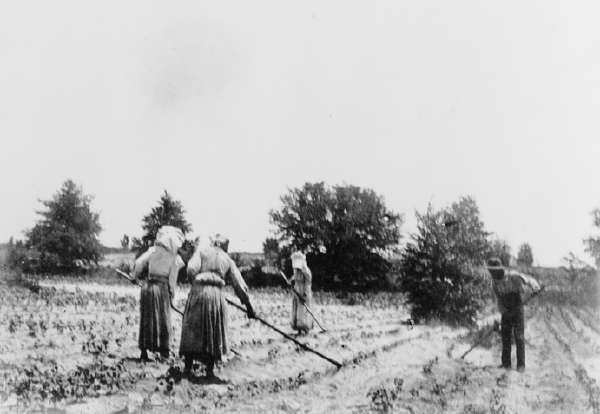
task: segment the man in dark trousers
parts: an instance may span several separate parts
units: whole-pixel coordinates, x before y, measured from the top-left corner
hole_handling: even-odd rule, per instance
[[[514,333],[516,346],[517,360],[517,367],[518,371],[523,372],[525,368],[524,313],[524,303],[523,298],[526,285],[534,291],[540,291],[540,284],[532,277],[504,267],[499,258],[493,258],[488,261],[488,269],[493,279],[493,286],[497,299],[499,309],[501,313],[502,357],[502,368],[511,368],[511,339]]]

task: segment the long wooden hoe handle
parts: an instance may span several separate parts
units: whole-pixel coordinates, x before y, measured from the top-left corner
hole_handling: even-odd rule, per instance
[[[317,324],[321,330],[323,332],[327,332],[327,331],[322,325],[313,313],[306,303],[306,301],[302,296],[291,284],[285,275],[281,270],[279,273],[282,276],[286,283],[286,286],[297,296],[299,300],[313,319]]]
[[[311,352],[324,359],[336,366],[338,369],[342,367],[341,363],[331,358],[326,356],[318,351],[299,341],[263,319],[258,316],[254,318],[266,326],[272,329],[293,342],[305,350]],[[230,299],[226,299],[229,304],[234,307],[245,313],[247,313],[246,309]]]
[[[464,359],[469,353],[481,344],[493,333],[493,328],[483,335],[464,353],[462,355],[459,359]],[[523,306],[525,305],[535,297],[539,295],[544,290],[546,286],[542,286],[539,290],[533,293],[523,304]]]

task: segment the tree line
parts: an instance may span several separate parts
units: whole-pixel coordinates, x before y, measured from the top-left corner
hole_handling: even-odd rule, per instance
[[[435,317],[448,321],[460,322],[471,321],[484,304],[489,292],[483,266],[488,257],[499,257],[505,265],[532,266],[534,261],[530,244],[521,244],[515,259],[507,242],[495,237],[485,228],[476,202],[471,196],[463,196],[447,207],[435,208],[430,203],[423,212],[416,211],[417,231],[402,238],[401,227],[404,221],[403,215],[388,209],[383,198],[373,190],[352,185],[328,185],[322,181],[290,189],[281,196],[279,207],[268,212],[273,233],[263,242],[264,261],[255,261],[250,268],[249,278],[259,281],[264,265],[291,272],[289,258],[292,251],[299,250],[305,252],[313,274],[313,285],[318,289],[364,290],[394,288],[405,292],[412,305],[413,316],[419,318]],[[40,218],[31,229],[25,232],[25,240],[11,243],[9,258],[10,265],[24,267],[26,271],[53,273],[75,272],[84,267],[97,265],[102,255],[100,215],[92,209],[93,198],[71,180],[66,180],[50,200],[41,201],[44,209],[38,212]],[[153,244],[158,229],[163,225],[174,225],[189,235],[193,228],[185,217],[185,208],[165,190],[156,204],[142,219],[142,235],[138,237],[123,236],[120,246],[139,255]],[[600,238],[591,237],[585,241],[588,251],[600,259]],[[187,240],[180,253],[186,264],[194,249],[195,240]],[[594,210],[594,224],[600,228],[600,210]]]

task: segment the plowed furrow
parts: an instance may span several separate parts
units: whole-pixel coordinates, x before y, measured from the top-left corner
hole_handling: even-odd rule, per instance
[[[600,414],[600,389],[596,381],[589,376],[585,368],[576,361],[570,344],[561,336],[556,328],[552,324],[548,316],[545,320],[546,327],[550,332],[555,340],[560,344],[573,366],[574,371],[578,381],[587,394],[590,408],[591,408],[594,414]]]

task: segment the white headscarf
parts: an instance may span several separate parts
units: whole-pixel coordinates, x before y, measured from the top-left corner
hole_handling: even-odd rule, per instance
[[[211,239],[213,245],[220,248],[226,252],[228,251],[229,241],[229,240],[226,236],[219,233],[216,233]]]
[[[182,245],[184,240],[184,236],[182,232],[179,228],[172,226],[165,225],[160,228],[156,236],[155,245],[159,245],[163,247],[172,253],[177,254],[179,249]]]

